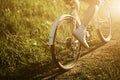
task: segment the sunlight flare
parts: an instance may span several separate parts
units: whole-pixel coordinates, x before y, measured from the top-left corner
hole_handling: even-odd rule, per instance
[[[111,10],[112,16],[115,21],[119,21],[120,19],[120,0],[114,0],[112,1]]]
[[[115,0],[112,4],[112,10],[116,12],[120,12],[120,0]]]

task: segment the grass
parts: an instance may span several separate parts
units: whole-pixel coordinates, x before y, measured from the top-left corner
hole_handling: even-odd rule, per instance
[[[59,1],[59,2],[63,4],[58,4],[58,1],[55,0],[53,1],[46,0],[41,1],[37,0],[20,0],[22,1],[16,0],[11,1],[7,0],[3,0],[5,1],[0,0],[0,42],[0,77],[1,79],[5,79],[8,77],[13,76],[13,78],[18,76],[23,75],[18,71],[27,67],[29,70],[29,65],[30,66],[33,66],[33,64],[38,64],[38,66],[42,66],[48,63],[50,63],[51,59],[51,56],[49,51],[49,47],[47,44],[50,30],[53,23],[56,18],[63,13],[65,13],[64,7],[62,8],[60,7],[64,5],[63,1]],[[17,75],[13,74],[15,71]],[[30,67],[32,69],[34,69],[34,67]]]
[[[102,52],[104,53],[96,54],[95,53],[94,57],[91,57],[94,55],[90,56],[92,55],[82,58],[79,63],[81,63],[81,66],[78,66],[81,68],[77,68],[77,72],[76,70],[75,72],[73,68],[74,73],[73,71],[71,74],[65,75],[69,78],[66,79],[79,80],[119,80],[120,78],[120,63],[119,65],[120,59],[120,51],[119,49],[120,45],[119,40],[115,45],[111,46],[108,48],[106,49],[108,50],[104,49],[103,50]],[[62,78],[64,79],[67,77],[63,78],[65,77]]]
[[[45,0],[3,0],[5,1],[0,0],[0,80],[21,80],[26,79],[26,80],[30,79],[39,74],[41,75],[49,71],[51,68],[55,67],[52,61],[51,55],[49,50],[49,46],[47,45],[49,33],[52,25],[56,18],[64,13],[70,12],[68,11],[69,6],[64,7],[66,6],[65,5],[62,0],[51,0],[53,1]],[[76,73],[79,75],[76,77],[80,78],[85,79],[95,79],[95,76],[98,76],[99,79],[103,80],[105,75],[105,79],[111,79],[116,78],[116,80],[120,79],[120,77],[118,76],[120,72],[119,68],[120,66],[118,60],[119,62],[119,58],[118,56],[120,51],[119,50],[119,42],[115,47],[111,47],[109,51],[112,51],[109,53],[113,54],[109,57],[112,58],[116,57],[115,58],[115,62],[114,60],[112,64],[104,62],[105,60],[102,60],[104,64],[99,63],[98,67],[91,66],[83,68],[82,72],[80,73]],[[101,59],[103,59],[103,56],[101,56]],[[119,53],[115,55],[114,53]],[[78,77],[80,74],[82,76]],[[106,60],[109,60],[109,59],[106,58]],[[89,69],[93,68],[92,69],[92,70]],[[92,77],[89,76],[94,76]]]

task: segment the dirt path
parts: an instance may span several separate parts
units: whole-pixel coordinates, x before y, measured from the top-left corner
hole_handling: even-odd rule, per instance
[[[109,79],[109,80],[113,80],[114,79],[110,79],[106,77],[105,75],[104,77],[104,73],[106,76],[108,72],[109,73],[111,69],[111,67],[110,66],[108,67],[105,66],[111,65],[112,65],[112,61],[113,63],[115,59],[113,59],[115,58],[111,56],[114,56],[109,53],[111,52],[110,49],[111,51],[110,47],[111,47],[117,43],[119,40],[120,42],[120,37],[119,33],[120,31],[120,27],[119,29],[120,24],[117,24],[117,25],[113,27],[112,32],[113,36],[112,34],[112,40],[108,43],[98,47],[99,48],[94,49],[89,52],[90,53],[86,55],[82,57],[81,57],[74,68],[68,71],[62,71],[58,69],[54,74],[54,75],[47,76],[41,79],[43,79],[43,80],[47,79],[52,80],[97,80],[101,78],[103,80],[105,76],[105,79],[105,80]],[[119,77],[119,74],[118,75]]]

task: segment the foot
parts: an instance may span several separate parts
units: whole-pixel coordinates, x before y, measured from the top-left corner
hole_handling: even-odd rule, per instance
[[[85,48],[89,48],[89,46],[86,40],[86,35],[85,37],[86,29],[83,27],[85,26],[81,26],[73,32],[73,34],[80,42]]]

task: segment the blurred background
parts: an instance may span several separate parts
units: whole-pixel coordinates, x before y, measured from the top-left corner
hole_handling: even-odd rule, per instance
[[[112,0],[111,3],[111,9],[112,17],[113,21],[118,22],[120,22],[120,0]]]

